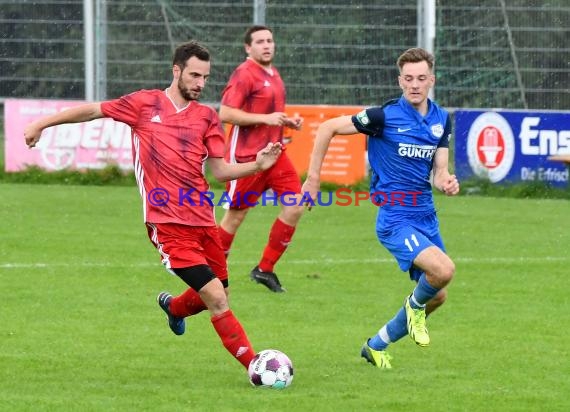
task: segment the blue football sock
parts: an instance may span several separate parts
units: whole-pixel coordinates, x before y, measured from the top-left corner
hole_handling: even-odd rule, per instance
[[[378,333],[369,339],[368,344],[373,350],[385,350],[389,344],[397,341],[408,334],[406,323],[407,323],[405,309],[401,308],[395,316],[395,317],[382,327]]]
[[[387,327],[387,331],[391,341],[395,342],[408,334],[407,325],[407,321],[405,309],[402,307],[398,312],[394,318],[388,322]]]
[[[368,340],[368,343],[369,347],[373,349],[378,351],[380,350],[384,350],[388,346],[390,342],[385,342],[380,336],[380,332],[377,332],[379,333],[375,335]]]
[[[425,307],[425,304],[430,300],[438,293],[440,289],[434,287],[429,284],[426,278],[425,272],[420,277],[409,301],[412,308],[416,309]]]

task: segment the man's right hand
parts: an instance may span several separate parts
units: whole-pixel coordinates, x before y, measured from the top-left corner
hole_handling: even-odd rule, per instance
[[[24,132],[24,136],[26,144],[29,148],[34,148],[40,139],[42,133],[42,129],[38,128],[35,124],[36,123],[31,123],[25,127]]]
[[[282,147],[281,143],[268,143],[267,146],[259,151],[256,156],[256,163],[257,167],[261,170],[266,170],[275,164],[280,155],[282,151]]]
[[[309,196],[313,202],[314,205],[317,200],[318,194],[320,187],[320,180],[318,179],[308,177],[305,181],[302,186],[301,192],[305,198]],[[309,204],[307,204],[307,209],[310,211],[313,207]]]
[[[285,120],[284,125],[289,128],[296,130],[300,130],[302,126],[304,119],[298,115],[294,117],[287,117]]]

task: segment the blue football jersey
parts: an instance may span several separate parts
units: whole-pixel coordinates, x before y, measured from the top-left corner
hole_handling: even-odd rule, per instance
[[[381,206],[381,213],[412,213],[433,211],[434,207],[430,179],[434,155],[438,147],[448,147],[452,127],[449,114],[432,101],[428,99],[428,112],[424,117],[403,97],[389,101],[382,106],[368,108],[351,117],[358,132],[368,135],[368,157],[371,170],[370,189],[372,201]]]

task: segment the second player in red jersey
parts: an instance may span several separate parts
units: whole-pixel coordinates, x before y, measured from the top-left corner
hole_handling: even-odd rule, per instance
[[[300,129],[303,119],[299,117],[290,117],[285,113],[286,95],[285,86],[278,71],[272,64],[275,50],[272,30],[265,26],[252,26],[245,32],[244,43],[247,59],[235,69],[222,93],[220,112],[221,121],[232,124],[226,158],[231,163],[240,163],[250,161],[255,152],[269,143],[283,142],[284,128]],[[253,269],[250,275],[253,280],[264,285],[274,292],[283,292],[284,290],[275,272],[274,267],[290,243],[304,209],[300,204],[301,188],[300,180],[289,158],[283,153],[276,164],[267,171],[229,182],[226,186],[232,201],[220,223],[219,230],[223,248],[228,255],[237,230],[244,220],[249,209],[256,199],[251,193],[261,194],[270,188],[277,197],[289,192],[296,200],[285,199],[288,205],[282,204],[281,210],[270,231],[268,240],[259,263]],[[248,197],[245,201],[239,196],[249,192]]]

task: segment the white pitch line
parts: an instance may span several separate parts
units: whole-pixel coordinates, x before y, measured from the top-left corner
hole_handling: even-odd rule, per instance
[[[39,268],[62,267],[160,267],[160,262],[120,263],[96,262],[71,262],[49,263],[18,263],[4,263],[0,264],[0,269],[18,269]],[[566,262],[570,261],[570,256],[544,256],[542,257],[487,257],[483,258],[469,257],[451,257],[456,263],[471,264],[514,263],[536,263],[559,262]],[[284,264],[301,265],[344,264],[357,264],[361,263],[368,264],[394,264],[397,262],[392,258],[370,258],[364,259],[350,258],[344,259],[322,258],[317,258],[313,260],[287,260]],[[252,261],[230,261],[230,265],[241,264],[250,264]]]

